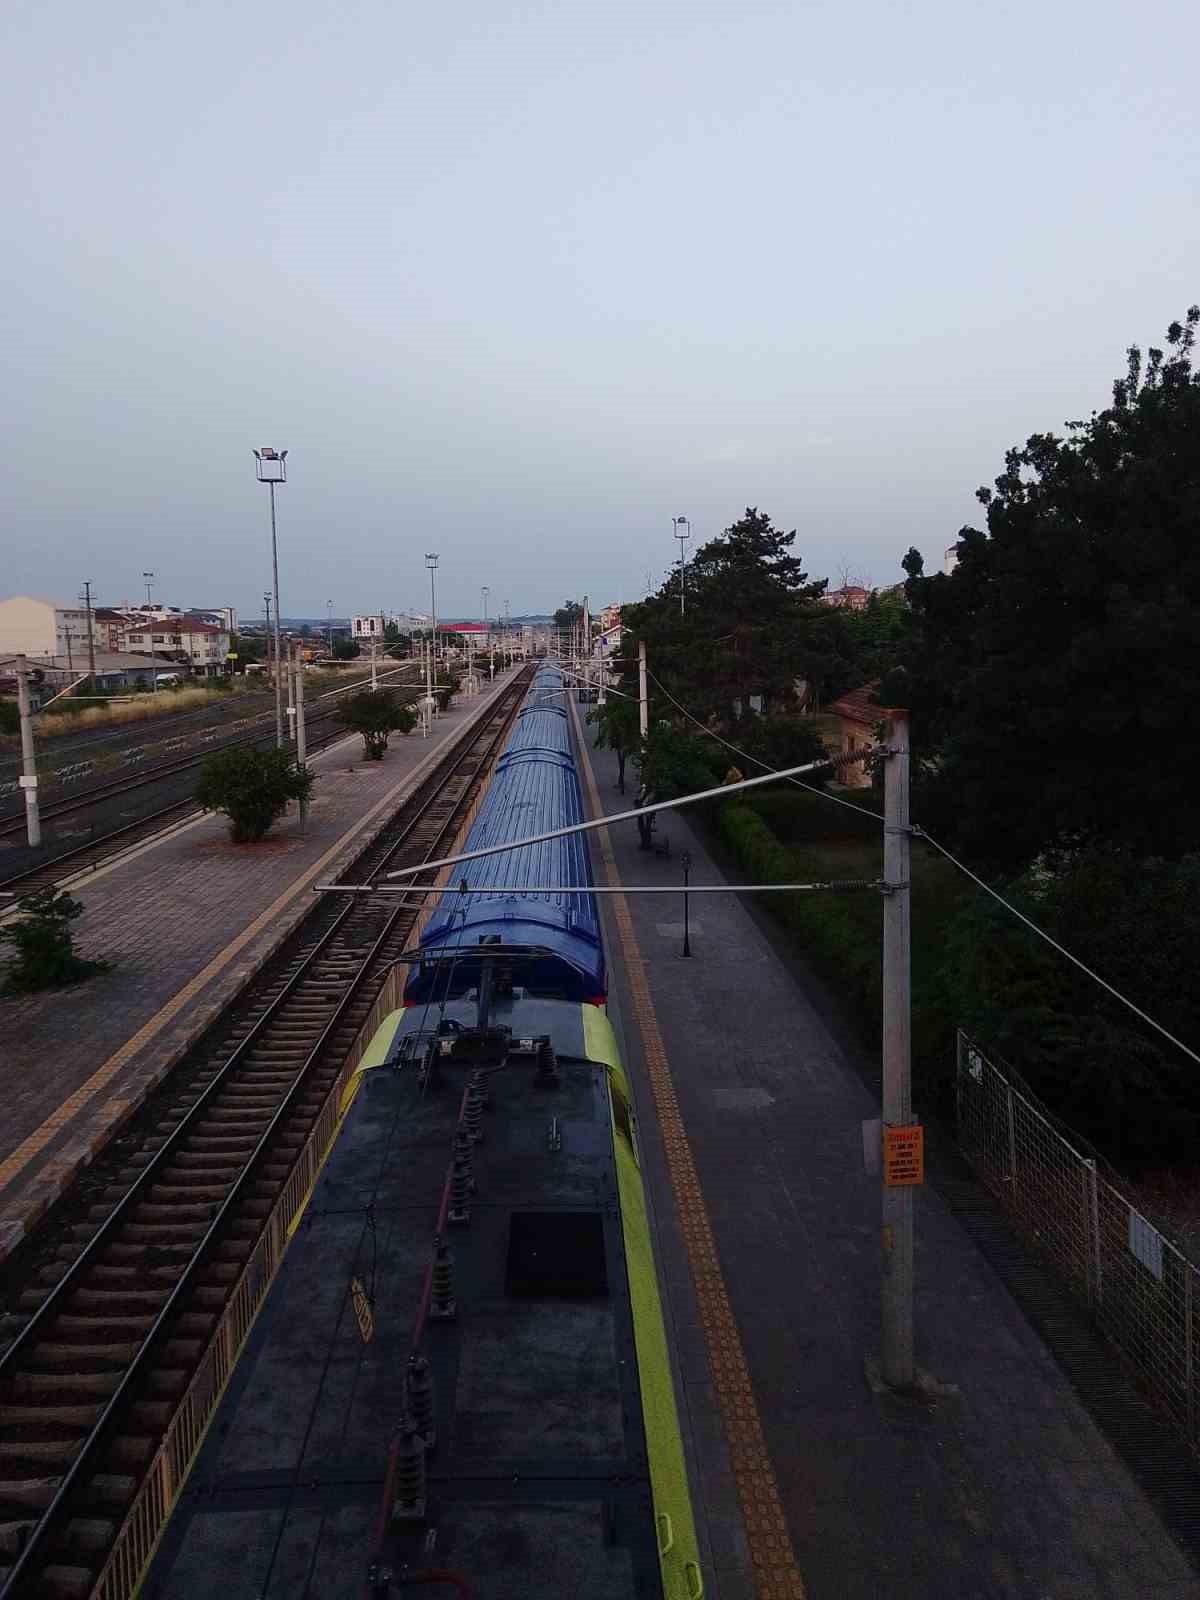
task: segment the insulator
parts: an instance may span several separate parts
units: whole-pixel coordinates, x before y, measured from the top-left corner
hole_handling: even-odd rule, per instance
[[[464,1128],[473,1144],[481,1143],[483,1137],[482,1117],[483,1103],[478,1073],[474,1073],[469,1084],[463,1121]]]
[[[408,1410],[426,1450],[432,1450],[436,1441],[433,1382],[428,1360],[423,1355],[415,1354],[410,1357],[406,1371],[405,1386]]]
[[[452,1225],[467,1225],[470,1220],[469,1198],[471,1189],[471,1176],[469,1163],[461,1156],[457,1154],[453,1161],[450,1179],[450,1202],[446,1220]]]
[[[425,1447],[412,1415],[406,1412],[400,1420],[395,1479],[395,1498],[393,1506],[393,1517],[398,1520],[413,1521],[424,1519],[426,1506],[426,1458]]]
[[[440,1236],[436,1236],[434,1242],[434,1253],[432,1273],[431,1300],[429,1314],[432,1319],[451,1320],[456,1317],[456,1302],[454,1298],[453,1257],[446,1242]]]
[[[466,1162],[469,1178],[469,1193],[474,1194],[477,1190],[477,1185],[473,1171],[473,1145],[469,1136],[463,1128],[455,1131],[452,1154],[454,1159],[462,1159]]]
[[[418,1086],[423,1089],[435,1087],[437,1080],[437,1067],[439,1052],[438,1040],[432,1039],[427,1046],[417,1076]]]
[[[558,1076],[556,1056],[550,1040],[548,1037],[538,1040],[536,1059],[536,1067],[533,1086],[541,1088],[555,1087],[558,1082]]]

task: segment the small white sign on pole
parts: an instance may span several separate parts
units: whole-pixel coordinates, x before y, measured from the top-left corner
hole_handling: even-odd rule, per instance
[[[1164,1274],[1163,1263],[1163,1242],[1161,1234],[1137,1212],[1131,1209],[1129,1213],[1129,1248],[1134,1257],[1140,1262],[1161,1282]]]

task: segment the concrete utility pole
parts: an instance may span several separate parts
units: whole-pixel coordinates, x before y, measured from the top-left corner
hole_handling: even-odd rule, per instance
[[[302,646],[297,641],[296,650],[295,675],[295,706],[296,764],[303,771],[306,767],[306,736],[304,706],[304,692]],[[299,803],[299,813],[302,827],[306,818],[307,802],[302,798]]]
[[[914,1383],[913,1289],[913,1178],[898,1183],[887,1156],[890,1130],[911,1128],[910,939],[909,725],[907,710],[892,710],[888,753],[885,769],[884,887],[882,979],[882,1111],[884,1146],[882,1205],[882,1379],[891,1388],[908,1388]]]
[[[263,596],[266,621],[266,628],[264,645],[265,651],[265,661],[269,682],[272,677],[271,630],[271,601],[269,593],[264,592]]]
[[[93,693],[96,693],[96,679],[95,652],[92,608],[90,590],[91,585],[90,580],[84,580],[89,660],[89,674]]]
[[[371,642],[371,691],[375,692],[378,688],[376,648],[376,639],[372,635]]]
[[[17,654],[16,663],[20,732],[22,755],[22,775],[18,781],[24,793],[27,817],[27,840],[31,848],[41,845],[41,831],[31,711],[28,683],[28,664],[25,654]]]
[[[645,640],[640,640],[638,647],[639,705],[639,730],[641,739],[645,740],[648,734],[648,707],[646,647]]]

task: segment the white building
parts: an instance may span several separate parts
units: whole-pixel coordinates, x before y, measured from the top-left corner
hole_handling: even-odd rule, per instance
[[[123,636],[123,649],[131,654],[152,656],[185,664],[195,676],[213,677],[228,671],[231,665],[226,658],[230,648],[230,633],[223,628],[186,617],[171,618],[130,623]]]
[[[351,637],[356,640],[382,639],[387,625],[387,618],[381,614],[354,615],[351,619]]]
[[[85,607],[77,603],[67,604],[26,596],[20,596],[0,601],[0,654],[18,653],[45,658],[64,655],[70,662],[81,661],[85,671],[88,657],[88,621]]]
[[[957,545],[949,548],[944,552],[943,565],[943,571],[947,576],[954,571],[958,564]]]

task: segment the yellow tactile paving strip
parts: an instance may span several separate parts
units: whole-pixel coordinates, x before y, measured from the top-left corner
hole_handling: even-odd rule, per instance
[[[0,1196],[17,1179],[51,1141],[101,1093],[141,1050],[159,1036],[191,1001],[238,956],[241,951],[339,856],[351,841],[420,781],[435,759],[443,757],[449,745],[441,741],[422,762],[376,802],[374,806],[345,831],[333,845],[226,946],[78,1088],[0,1164]],[[97,1128],[94,1146],[103,1143],[108,1122],[118,1120],[128,1107],[125,1101],[112,1101],[109,1108],[112,1114]],[[461,726],[465,729],[477,719],[473,717]]]
[[[611,903],[629,987],[634,1019],[639,1029],[672,1188],[706,1342],[712,1381],[725,1435],[751,1557],[759,1600],[804,1600],[805,1591],[789,1535],[778,1486],[769,1456],[738,1329],[728,1296],[693,1154],[686,1134],[626,899],[613,895]],[[607,882],[615,888],[619,881],[607,828],[593,832]],[[586,754],[582,766],[592,816],[604,815],[594,777]],[[580,733],[577,711],[572,707],[577,737]]]

